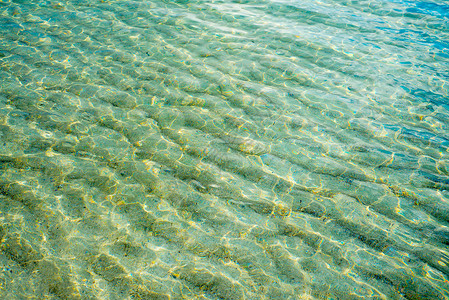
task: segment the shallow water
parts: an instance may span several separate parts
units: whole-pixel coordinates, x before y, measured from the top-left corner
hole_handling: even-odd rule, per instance
[[[0,299],[447,299],[449,295],[449,136],[448,131],[449,1],[326,0],[322,1],[107,1],[3,1],[0,5]]]

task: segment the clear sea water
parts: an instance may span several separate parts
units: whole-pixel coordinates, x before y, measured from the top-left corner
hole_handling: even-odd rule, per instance
[[[191,1],[145,0],[27,1],[0,0],[0,299],[337,299],[449,299],[449,0],[406,1],[398,0],[203,0]]]

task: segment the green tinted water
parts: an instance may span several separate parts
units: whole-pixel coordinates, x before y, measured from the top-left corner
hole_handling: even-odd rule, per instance
[[[87,1],[0,1],[0,268],[0,299],[448,299],[449,258],[448,63],[448,2],[358,1]]]

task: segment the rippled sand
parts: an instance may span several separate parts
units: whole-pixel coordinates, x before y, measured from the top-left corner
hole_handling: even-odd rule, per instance
[[[448,94],[449,62],[449,2],[333,1],[70,1],[0,1],[0,299],[447,299],[449,295],[449,176]]]

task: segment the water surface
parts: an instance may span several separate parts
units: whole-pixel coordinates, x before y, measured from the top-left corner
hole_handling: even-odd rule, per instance
[[[449,1],[324,0],[286,1],[152,1],[0,1],[0,299],[447,299],[449,295],[449,156],[448,151]]]

